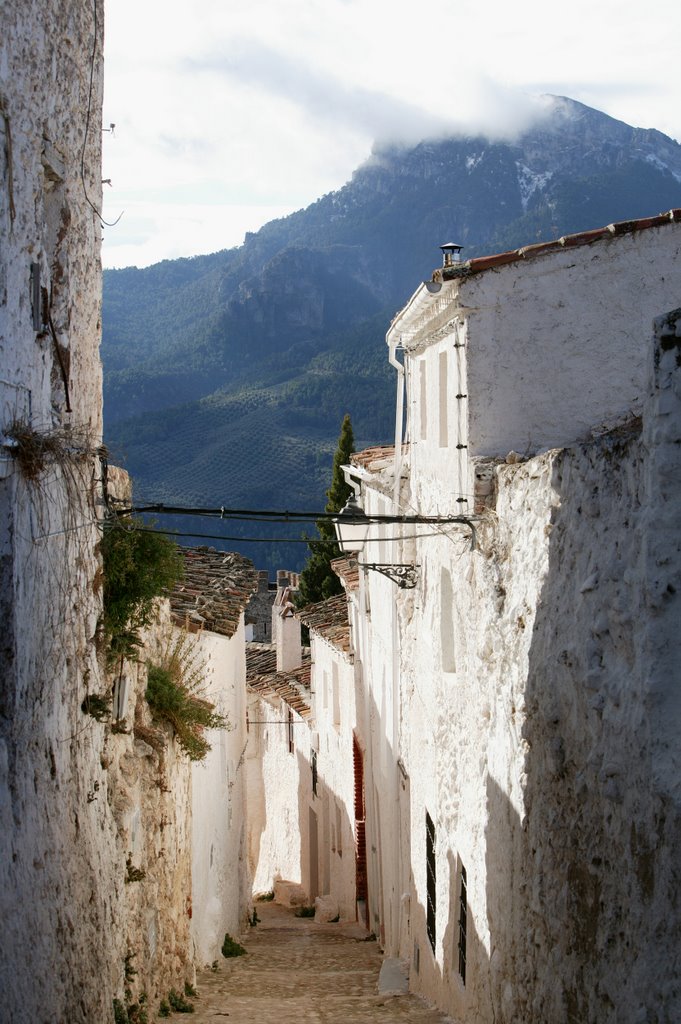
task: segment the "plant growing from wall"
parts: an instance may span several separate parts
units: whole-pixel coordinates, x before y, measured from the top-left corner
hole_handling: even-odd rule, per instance
[[[87,694],[81,705],[81,709],[84,714],[89,714],[97,721],[102,722],[107,720],[111,714],[111,702],[110,698],[95,694]]]
[[[247,953],[246,949],[229,935],[229,933],[226,933],[224,939],[222,947],[222,955],[226,958],[231,958],[241,956]]]
[[[156,720],[171,725],[176,739],[181,749],[191,761],[202,761],[211,748],[205,736],[205,729],[224,729],[230,726],[225,717],[215,712],[215,705],[205,697],[206,682],[204,665],[198,654],[196,642],[186,633],[181,633],[169,641],[159,663],[148,663],[148,679],[146,695],[153,716]]]
[[[132,853],[129,853],[126,862],[126,875],[125,880],[126,884],[143,880],[146,876],[146,872],[142,869],[136,868],[133,864],[132,857]]]
[[[11,444],[11,451],[24,479],[35,484],[49,467],[59,467],[67,482],[77,494],[83,490],[83,480],[75,473],[75,469],[79,464],[88,463],[96,455],[105,453],[105,449],[94,444],[88,430],[71,427],[60,428],[49,431],[37,431],[27,422],[17,419],[4,431]]]
[[[115,517],[105,523],[101,546],[103,561],[104,588],[101,627],[105,641],[108,661],[112,663],[120,657],[135,658],[141,642],[140,631],[152,621],[155,599],[170,590],[182,576],[183,562],[179,547],[166,537],[134,519],[121,520]]]
[[[339,557],[341,552],[337,542],[334,524],[328,520],[318,520],[316,524],[320,540],[309,540],[310,555],[300,576],[298,602],[300,606],[323,600],[341,592],[343,586],[331,567],[331,560]],[[325,508],[326,513],[335,513],[340,511],[352,492],[352,488],[346,482],[341,467],[347,464],[354,449],[354,438],[350,417],[347,413],[343,420],[336,450],[334,455],[331,484],[326,493],[328,499]]]
[[[195,1013],[195,1006],[187,1000],[182,994],[173,989],[172,988],[168,994],[168,1002],[172,1010],[177,1013]]]

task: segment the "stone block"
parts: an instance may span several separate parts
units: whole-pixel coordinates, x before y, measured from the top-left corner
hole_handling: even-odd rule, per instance
[[[339,905],[337,900],[331,895],[323,895],[315,898],[315,921],[318,923],[328,923],[338,920],[339,916]]]
[[[307,905],[308,901],[307,894],[301,884],[286,880],[275,880],[274,887],[274,901],[279,905],[290,908],[303,906]]]

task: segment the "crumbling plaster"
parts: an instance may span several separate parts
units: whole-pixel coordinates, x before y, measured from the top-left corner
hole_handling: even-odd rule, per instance
[[[412,928],[420,949],[420,968],[411,983],[458,1019],[502,1023],[520,1020],[627,1022],[676,1020],[681,996],[672,966],[679,941],[678,868],[673,865],[680,829],[673,731],[678,735],[679,715],[675,687],[679,651],[670,618],[677,591],[679,535],[670,510],[679,504],[670,469],[678,466],[678,396],[674,428],[666,411],[663,418],[667,446],[662,473],[657,469],[660,414],[653,409],[642,441],[638,425],[565,450],[554,450],[523,463],[498,467],[496,516],[479,529],[479,547],[473,552],[463,540],[435,540],[423,545],[423,584],[418,596],[402,606],[403,757],[410,777],[413,869]],[[433,956],[425,936],[425,832],[421,824],[428,809],[437,830],[437,943]],[[465,987],[459,978],[457,910],[461,863],[466,867],[468,886],[468,967]],[[453,635],[454,665],[449,673],[442,662],[442,566],[452,573],[454,599],[445,616]],[[668,529],[661,547],[647,539],[659,512]],[[665,504],[660,504],[659,480],[667,489]]]
[[[2,4],[0,47],[0,339],[0,434],[18,420],[39,433],[70,427],[74,443],[63,443],[61,465],[50,460],[33,482],[20,472],[11,450],[3,448],[0,470],[0,602],[2,606],[0,749],[0,900],[3,1012],[11,1020],[106,1020],[122,976],[124,951],[114,923],[124,884],[112,819],[105,800],[106,774],[101,762],[104,728],[80,710],[83,698],[103,686],[94,640],[99,610],[96,505],[99,466],[95,450],[101,439],[101,370],[98,351],[100,306],[99,219],[84,199],[83,179],[95,206],[101,196],[101,20],[95,34],[92,3],[29,0]],[[91,68],[92,80],[90,123],[86,129]],[[36,286],[35,310],[32,301],[32,280]]]

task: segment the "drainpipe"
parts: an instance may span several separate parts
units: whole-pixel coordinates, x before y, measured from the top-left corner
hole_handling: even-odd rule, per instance
[[[400,363],[396,356],[398,340],[392,341],[389,331],[386,337],[389,350],[389,362],[397,371],[396,413],[395,422],[395,443],[394,460],[393,515],[399,511],[399,497],[402,462],[404,400],[405,386],[405,372],[404,365]]]

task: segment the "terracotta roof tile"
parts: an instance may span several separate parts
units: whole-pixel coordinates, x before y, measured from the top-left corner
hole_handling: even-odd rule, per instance
[[[246,647],[247,691],[265,699],[275,697],[280,698],[303,718],[309,718],[311,711],[310,697],[311,677],[311,662],[309,649],[303,649],[301,665],[287,672],[276,672],[276,647],[272,644],[247,643]]]
[[[492,255],[474,258],[451,267],[438,269],[433,273],[433,280],[440,281],[464,277],[483,272],[489,269],[537,257],[566,248],[574,248],[619,236],[681,221],[681,209],[675,208],[667,212],[650,217],[620,222],[603,227],[564,236],[559,239],[525,246],[518,249]]]
[[[371,471],[372,463],[394,459],[395,451],[395,445],[381,445],[366,448],[359,452],[353,453],[350,457],[351,464]],[[409,444],[403,444],[402,449],[403,455],[407,454],[409,450]]]
[[[561,237],[560,242],[565,248],[571,248],[589,244],[595,241],[613,237],[614,232],[607,227],[594,229]]]
[[[176,585],[170,596],[171,615],[174,622],[192,632],[204,629],[229,637],[233,635],[238,627],[241,614],[257,587],[258,574],[251,561],[238,553],[222,552],[209,547],[181,548],[184,559],[184,579]]]
[[[341,594],[316,603],[307,605],[297,612],[298,618],[312,631],[316,633],[329,644],[343,653],[349,653],[351,649],[347,602],[345,595]]]
[[[342,556],[341,557],[331,560],[330,564],[332,569],[344,583],[346,591],[356,591],[359,587],[359,570],[356,558],[349,558]]]

